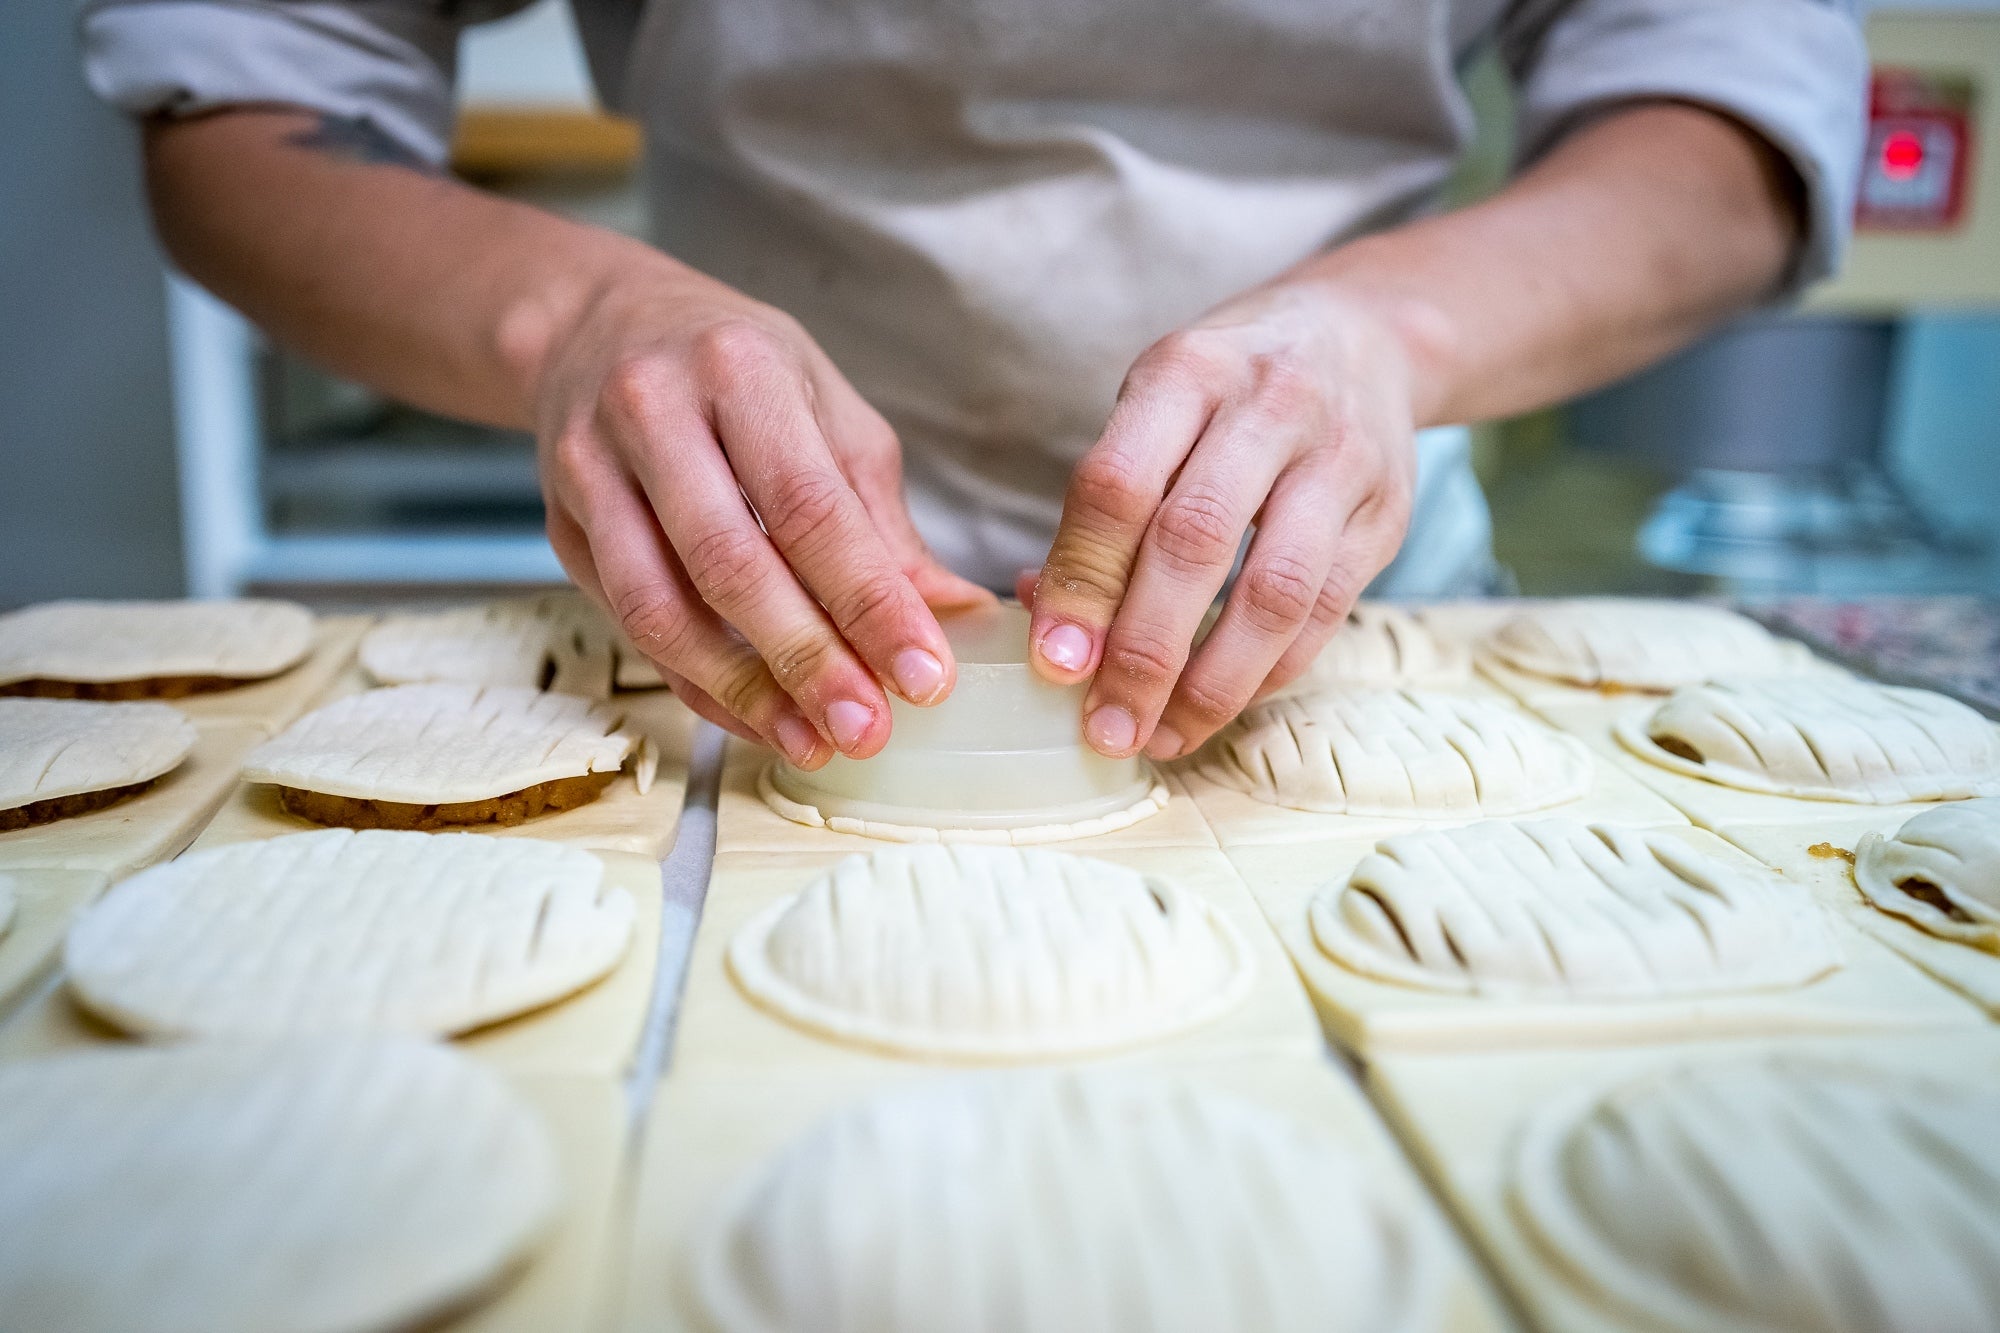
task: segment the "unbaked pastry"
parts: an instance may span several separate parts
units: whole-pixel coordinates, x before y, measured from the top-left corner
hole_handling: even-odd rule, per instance
[[[16,895],[12,887],[11,877],[0,871],[0,938],[4,938],[11,926],[17,909]]]
[[[733,975],[753,999],[790,1021],[820,1033],[905,1054],[994,1059],[1059,1057],[1156,1039],[1214,1018],[1244,998],[1255,970],[1245,942],[1231,924],[1202,900],[1175,885],[1114,864],[1039,848],[920,844],[847,857],[793,896],[771,906],[738,932],[727,955]]]
[[[696,1296],[717,1333],[932,1333],[936,1330],[1144,1329],[1159,1333],[1253,1328],[1262,1333],[1412,1333],[1440,1326],[1444,1255],[1428,1220],[1390,1198],[1349,1153],[1267,1111],[1153,1076],[1062,1071],[934,1078],[834,1115],[810,1130],[735,1193],[694,1242]]]
[[[1582,744],[1505,705],[1424,691],[1351,690],[1269,700],[1248,709],[1197,753],[1194,762],[1199,774],[1267,803],[1305,811],[1398,817],[1506,815],[1550,807],[1585,795],[1592,777],[1591,761]]]
[[[1470,657],[1462,645],[1441,639],[1428,627],[1400,607],[1383,603],[1358,603],[1302,676],[1276,692],[1280,695],[1295,695],[1339,688],[1445,684],[1465,679],[1469,675]]]
[[[125,602],[61,601],[34,605],[0,616],[0,692],[97,698],[170,697],[237,685],[281,673],[303,659],[311,647],[315,619],[305,608],[279,600]]]
[[[1840,966],[1843,958],[1829,916],[1806,892],[1759,868],[1724,864],[1667,834],[1553,819],[1521,823],[1493,822],[1387,838],[1348,877],[1323,889],[1309,908],[1313,935],[1323,951],[1355,972],[1426,989],[1512,999],[1627,1000],[1798,987]]]
[[[375,689],[341,699],[309,713],[247,756],[242,775],[247,782],[276,784],[289,809],[320,822],[379,823],[393,827],[422,827],[432,822],[517,822],[549,806],[592,799],[631,758],[639,792],[649,790],[657,762],[649,739],[620,729],[620,714],[601,703],[524,687],[491,687],[438,683]],[[563,795],[546,801],[536,799],[553,789]]]
[[[430,1036],[462,1032],[533,1009],[576,991],[612,970],[628,947],[635,907],[629,892],[603,883],[604,863],[585,851],[536,840],[412,832],[325,830],[195,852],[126,879],[76,921],[67,938],[65,964],[69,986],[83,1005],[115,1026],[143,1035],[236,1037],[375,1032]]]
[[[0,698],[0,829],[13,829],[98,808],[135,793],[180,765],[197,740],[195,728],[179,710],[162,703],[102,703],[70,699]]]
[[[1513,1202],[1538,1241],[1578,1280],[1654,1326],[1693,1333],[1953,1333],[1992,1328],[2000,1287],[2000,1090],[1990,1080],[1933,1077],[1819,1057],[1787,1054],[1719,1059],[1645,1075],[1598,1097],[1564,1100],[1538,1114],[1520,1141],[1511,1184]]]
[[[1724,608],[1663,600],[1593,598],[1549,602],[1531,606],[1503,622],[1483,641],[1483,651],[1522,671],[1587,687],[1610,687],[1661,692],[1721,676],[1792,675],[1812,666],[1811,653],[1801,645],[1778,638],[1750,619]]]
[[[1629,750],[1662,767],[1727,786],[1807,798],[1878,804],[2000,795],[2000,728],[1964,704],[1934,693],[1826,675],[1793,679],[1726,679],[1680,689],[1655,709],[1637,711],[1618,720],[1615,734]]]
[[[388,615],[363,637],[358,654],[362,665],[377,682],[389,685],[434,682],[530,687],[596,699],[607,698],[613,689],[658,687],[661,683],[656,670],[621,638],[592,604],[572,591],[443,611]]]
[[[0,1304],[8,1328],[50,1333],[365,1333],[417,1327],[478,1296],[525,1256],[553,1220],[560,1190],[553,1151],[543,1126],[500,1078],[447,1048],[409,1041],[192,1044],[154,1050],[97,1049],[11,1063],[0,1074]]]
[[[1878,908],[1909,920],[1929,933],[2000,953],[2000,799],[1984,798],[1934,808],[1910,818],[1891,839],[1872,833],[1864,835],[1855,849],[1854,877],[1863,894]]]

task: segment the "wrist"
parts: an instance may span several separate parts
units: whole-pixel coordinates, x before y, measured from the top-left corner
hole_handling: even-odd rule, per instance
[[[549,374],[564,347],[575,341],[597,310],[624,285],[638,280],[648,266],[673,261],[650,247],[622,235],[581,227],[560,248],[560,260],[504,302],[492,329],[493,352],[518,392],[517,412],[524,422],[533,425]]]
[[[1391,346],[1405,369],[1413,423],[1418,429],[1456,422],[1454,386],[1462,359],[1462,331],[1447,309],[1397,272],[1393,247],[1380,244],[1380,238],[1363,238],[1305,264],[1294,276],[1322,300],[1329,301],[1371,329]]]

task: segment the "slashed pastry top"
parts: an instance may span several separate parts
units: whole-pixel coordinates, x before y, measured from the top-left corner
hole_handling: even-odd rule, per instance
[[[1343,624],[1302,675],[1277,693],[1295,695],[1339,688],[1445,684],[1465,679],[1470,671],[1470,656],[1462,645],[1444,640],[1405,610],[1387,603],[1357,603]]]
[[[620,729],[621,718],[615,709],[575,697],[527,688],[435,683],[374,689],[340,699],[309,713],[248,755],[243,771],[244,779],[355,799],[420,804],[481,801],[555,780],[617,770],[634,755],[639,791],[649,790],[656,761],[645,738]]]
[[[62,797],[130,786],[150,781],[178,767],[196,742],[196,730],[181,712],[168,704],[149,702],[103,703],[71,699],[0,698],[0,810],[14,809]]]
[[[1439,1326],[1444,1257],[1428,1220],[1394,1204],[1348,1153],[1259,1108],[1150,1076],[1096,1072],[1019,1072],[931,1079],[836,1114],[807,1132],[732,1197],[694,1244],[696,1297],[718,1333],[893,1333],[943,1330],[1142,1329],[1163,1333],[1252,1328],[1264,1333],[1400,1333]]]
[[[272,676],[298,663],[310,649],[315,620],[307,609],[288,602],[246,599],[226,601],[58,601],[31,606],[0,616],[0,684],[33,681],[106,683],[177,677],[250,680]]]
[[[377,682],[390,685],[443,681],[482,685],[525,686],[596,699],[607,698],[613,688],[642,688],[661,684],[656,670],[621,638],[599,611],[579,594],[566,592],[495,601],[474,607],[387,616],[367,632],[358,648],[361,664]]]
[[[457,833],[325,830],[195,852],[122,881],[77,920],[66,939],[65,966],[70,988],[89,1010],[129,1032],[172,1036],[273,1036],[319,1033],[451,1034],[513,1016],[569,994],[612,970],[628,947],[635,907],[627,891],[603,883],[603,862],[589,853],[555,843]]]
[[[500,1078],[441,1045],[399,1041],[189,1044],[157,1049],[96,1049],[10,1063],[0,1074],[0,1304],[9,1327],[45,1333],[363,1333],[418,1327],[483,1292],[526,1254],[553,1219],[560,1189],[546,1130]]]
[[[1856,847],[1854,875],[1860,890],[1876,907],[1905,918],[1932,934],[2000,953],[2000,798],[1983,798],[1938,807],[1911,817],[1892,838],[1867,833]]]
[[[1549,807],[1584,796],[1591,778],[1591,760],[1581,743],[1499,703],[1421,691],[1342,690],[1255,704],[1215,736],[1194,758],[1195,770],[1205,777],[1271,804],[1307,811],[1386,816],[1506,815]]]
[[[1538,1115],[1521,1139],[1512,1182],[1513,1200],[1537,1240],[1573,1274],[1652,1326],[1695,1333],[1931,1333],[1991,1328],[2000,1290],[2000,1091],[1991,1081],[1926,1076],[1812,1056],[1784,1054],[1720,1059],[1642,1076],[1599,1097],[1563,1100]]]
[[[1879,804],[2000,795],[2000,728],[1967,706],[1940,694],[1827,675],[1784,680],[1736,678],[1681,688],[1655,709],[1636,711],[1620,719],[1615,732],[1626,747],[1654,764],[1724,785],[1807,798]]]
[[[920,843],[847,858],[743,927],[729,947],[730,970],[753,999],[781,1016],[817,1032],[901,1053],[966,1058],[1046,1058],[1155,1039],[1215,1017],[1244,998],[1255,969],[1244,941],[1232,925],[1204,901],[1173,884],[1114,864],[1039,848]]]
[[[1485,640],[1481,650],[1520,670],[1582,686],[1610,686],[1662,692],[1722,676],[1793,675],[1812,666],[1812,656],[1802,645],[1781,639],[1746,617],[1723,608],[1664,600],[1588,598],[1534,604],[1500,624]]]
[[[1842,955],[1828,915],[1807,892],[1758,867],[1724,863],[1667,834],[1551,819],[1517,823],[1498,821],[1387,838],[1346,880],[1323,888],[1309,909],[1314,938],[1325,952],[1356,972],[1427,989],[1508,998],[1623,1000],[1799,986],[1841,965]]]

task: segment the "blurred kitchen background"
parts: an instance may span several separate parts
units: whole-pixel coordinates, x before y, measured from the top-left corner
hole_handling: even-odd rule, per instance
[[[1480,430],[1478,460],[1494,506],[1499,555],[1521,592],[2000,592],[2000,1],[1869,6],[1876,93],[1857,240],[1847,273],[1794,311],[1751,318],[1660,368],[1573,405]],[[166,280],[145,223],[131,129],[82,87],[68,2],[29,0],[0,7],[0,498],[0,607],[61,595],[217,594],[254,587],[329,598],[560,579],[542,536],[531,441],[407,411],[265,346],[240,320],[193,288]],[[544,0],[518,16],[474,30],[461,56],[463,121],[453,165],[483,185],[643,235],[635,136],[595,110],[566,7]],[[1465,70],[1483,132],[1453,191],[1471,198],[1500,180],[1508,157],[1508,89],[1495,61],[1483,56]]]

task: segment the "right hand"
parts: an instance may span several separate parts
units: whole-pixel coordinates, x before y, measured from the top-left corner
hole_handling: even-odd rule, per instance
[[[991,595],[946,570],[922,545],[902,496],[899,441],[794,319],[654,252],[646,251],[582,301],[530,357],[548,535],[575,583],[604,607],[694,711],[739,735],[769,743],[802,769],[822,766],[834,752],[861,759],[881,750],[892,727],[884,685],[913,704],[936,704],[955,684],[955,662],[931,607],[974,604]]]

